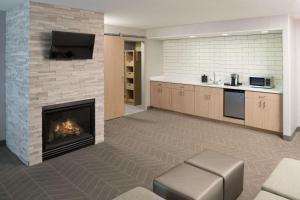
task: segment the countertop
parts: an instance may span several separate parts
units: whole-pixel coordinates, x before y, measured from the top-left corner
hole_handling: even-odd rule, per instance
[[[192,79],[173,77],[157,76],[149,78],[152,81],[156,81],[163,82],[180,84],[184,84],[198,86],[202,86],[218,88],[233,89],[237,90],[254,91],[258,92],[271,93],[282,94],[282,88],[280,87],[276,87],[271,89],[259,88],[255,88],[248,85],[234,86],[228,86],[224,85],[224,83],[215,84],[211,83],[203,83],[201,82],[201,78],[197,79]]]

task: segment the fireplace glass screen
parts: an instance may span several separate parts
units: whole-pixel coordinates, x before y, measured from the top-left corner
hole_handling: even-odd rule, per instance
[[[89,142],[94,143],[94,128],[95,124],[94,109],[94,101],[81,101],[83,102],[78,102],[66,104],[63,104],[56,106],[45,107],[43,110],[43,150],[45,155],[54,153],[63,153],[64,150],[67,151],[77,148],[81,146],[85,146]]]

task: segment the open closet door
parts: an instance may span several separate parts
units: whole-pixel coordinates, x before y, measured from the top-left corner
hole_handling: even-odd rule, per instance
[[[104,36],[104,92],[105,120],[108,120],[120,117],[124,115],[124,41],[121,37],[115,36]]]

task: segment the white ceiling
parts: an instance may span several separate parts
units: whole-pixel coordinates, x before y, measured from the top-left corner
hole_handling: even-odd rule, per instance
[[[150,28],[168,26],[188,24],[205,22],[247,18],[288,14],[300,17],[300,0],[34,0],[41,2],[50,3],[72,7],[100,11],[105,13],[105,23],[107,24],[130,27],[141,28]],[[25,0],[0,0],[0,10],[6,10]]]

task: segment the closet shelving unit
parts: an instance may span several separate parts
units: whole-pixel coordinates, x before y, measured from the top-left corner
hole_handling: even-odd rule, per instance
[[[133,50],[125,50],[124,57],[125,55],[125,65],[124,63],[125,71],[125,102],[129,104],[136,105],[142,104],[141,103],[141,51],[135,49]]]

